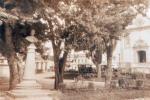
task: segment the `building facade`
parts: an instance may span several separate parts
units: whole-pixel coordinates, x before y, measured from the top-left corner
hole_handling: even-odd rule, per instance
[[[114,59],[113,63],[117,63],[118,66],[123,69],[127,69],[133,72],[139,72],[150,73],[150,19],[139,14],[126,29],[127,30],[125,34],[124,35],[121,40],[119,40],[116,48],[114,52],[114,56],[115,60]]]
[[[83,66],[87,67],[91,67],[96,68],[96,67],[92,61],[92,60],[89,56],[89,59],[86,55],[86,52],[88,51],[81,51],[77,52],[73,51],[70,53],[69,54],[67,60],[67,65],[66,63],[67,67],[66,65],[66,70],[78,70],[78,68]]]

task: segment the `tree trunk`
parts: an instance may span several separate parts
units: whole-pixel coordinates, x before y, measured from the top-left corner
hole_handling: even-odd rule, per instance
[[[101,66],[100,65],[102,61],[102,51],[100,47],[98,48],[97,49],[94,56],[96,58],[92,60],[95,60],[93,62],[95,63],[97,72],[97,78],[101,78]]]
[[[16,85],[19,81],[18,70],[17,65],[16,52],[15,52],[13,43],[12,38],[12,31],[9,25],[9,22],[5,22],[5,39],[4,40],[7,46],[8,46],[8,50],[10,50],[6,52],[9,54],[7,54],[7,58],[10,72],[10,76],[9,85],[10,88],[8,89],[12,89],[15,88]]]
[[[60,59],[61,52],[62,52],[60,48],[60,45],[57,45],[57,46],[53,43],[55,42],[52,42],[53,46],[54,56],[55,72],[55,80],[54,89],[58,90],[60,87],[59,87],[62,82],[63,84],[63,79],[65,66],[67,58],[68,52],[66,51],[64,51],[63,55]]]
[[[60,78],[60,82],[63,83],[64,76],[63,78],[64,75],[64,72],[66,64],[68,53],[68,51],[66,51],[63,53],[63,57],[59,60],[59,66]]]
[[[111,82],[112,78],[112,73],[113,75],[112,70],[112,63],[113,49],[113,39],[111,39],[110,42],[111,43],[107,48],[107,65],[106,74],[106,78],[105,82],[106,80],[105,85],[106,87],[110,87]]]
[[[60,79],[59,74],[59,62],[60,48],[59,50],[60,46],[55,46],[57,45],[53,42],[55,41],[52,41],[53,50],[54,58],[54,66],[55,74],[55,78],[54,89],[58,90],[57,89],[59,88],[59,82],[60,84],[59,79],[60,81],[59,77]]]
[[[10,73],[9,88],[9,90],[14,89],[15,88],[17,83],[19,83],[19,77],[17,63],[17,59],[15,58],[15,54],[11,54],[13,55],[9,55],[11,56],[7,58],[8,60],[8,62]]]
[[[67,58],[68,52],[64,52],[63,57],[56,60],[55,69],[55,87],[53,88],[58,89],[59,89],[60,84],[64,83],[63,82],[64,77],[63,77],[64,75],[64,71]],[[58,58],[57,56],[56,58]]]
[[[55,80],[54,89],[58,90],[59,88],[60,79],[58,78],[60,78],[59,74],[60,75],[59,73],[58,62],[55,62]]]
[[[105,82],[106,86],[110,86],[112,78],[112,56],[108,55],[107,58],[107,64],[106,77],[106,84]]]
[[[24,63],[23,58],[22,58],[18,56],[17,59],[17,65],[19,77],[19,83],[23,80],[23,76],[25,67]]]
[[[101,65],[100,64],[96,64],[97,72],[97,78],[100,79],[101,79]]]

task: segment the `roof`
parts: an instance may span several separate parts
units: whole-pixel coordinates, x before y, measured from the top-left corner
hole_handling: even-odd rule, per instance
[[[143,27],[141,28],[145,27],[149,27],[150,25],[150,19],[147,17],[140,14],[138,14],[132,21],[132,23],[126,27],[126,30],[131,30],[139,28]]]

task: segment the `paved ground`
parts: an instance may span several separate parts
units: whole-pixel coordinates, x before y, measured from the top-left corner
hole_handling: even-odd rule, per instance
[[[44,87],[42,88],[49,89],[53,89],[54,83],[54,78],[53,80],[54,74],[55,73],[49,72],[45,73],[39,74],[36,75],[37,82],[38,82]],[[93,96],[94,97],[90,96],[91,97],[92,97],[91,99],[87,97],[92,94],[84,93],[84,91],[82,95],[82,92],[77,93],[76,94],[76,90],[74,94],[74,91],[73,93],[67,92],[67,94],[64,94],[64,97],[66,97],[66,99],[61,99],[64,100],[85,100],[84,96],[83,98],[84,94],[87,98],[86,100],[100,100],[98,97],[98,94],[97,93],[99,92],[101,93],[99,95],[104,95],[104,98],[106,93],[105,92],[103,93],[99,91],[95,93],[97,94],[95,95],[94,93]],[[73,80],[65,80],[64,82],[68,88],[72,88],[76,87],[74,88],[79,87],[80,89],[82,85],[82,87],[87,87],[91,82],[92,81],[80,81],[77,83]],[[6,90],[7,90],[8,86],[8,79],[2,78],[0,78],[0,90]],[[102,82],[92,82],[95,85],[93,86],[99,87],[103,87],[104,85],[104,83]],[[138,96],[137,99],[128,99],[126,100],[150,100],[150,98],[140,98],[138,99]],[[3,92],[1,91],[0,92],[0,100],[4,100],[3,96]],[[121,94],[122,96],[126,95],[130,95],[129,96],[131,95],[127,94],[129,92],[124,92],[123,95]],[[131,91],[132,95],[138,95],[137,94],[138,92],[136,92],[133,94]],[[120,95],[119,93],[121,92],[117,92],[116,95]],[[95,97],[96,97],[99,99],[92,99]],[[72,96],[72,99],[69,99],[67,98],[71,98],[70,95]],[[140,93],[141,96],[141,92],[138,93]],[[150,93],[149,91],[148,93]],[[73,99],[74,98],[76,99]],[[81,99],[82,98],[84,99]]]
[[[45,73],[37,74],[36,76],[37,82],[38,82],[42,85],[44,89],[53,89],[54,87],[54,73],[52,72],[47,72]],[[64,80],[64,84],[65,83],[67,87],[74,87],[75,83],[76,85],[77,86],[88,86],[89,83],[91,83],[91,81],[80,81],[77,83],[73,80]],[[8,90],[8,78],[0,77],[0,91],[4,91]],[[94,85],[98,86],[102,86],[105,84],[102,82],[94,82]]]
[[[54,76],[54,73],[50,72],[46,72],[48,73],[37,74],[37,80],[41,85],[42,83],[43,88],[46,89],[53,89],[54,85],[54,78],[53,80]],[[79,80],[81,81],[78,81],[78,83],[74,81],[76,80],[71,80],[65,79],[64,82],[66,85],[66,87],[70,88],[75,87],[75,85],[80,88],[81,87],[82,89],[82,85],[84,87],[89,87],[87,86],[91,83],[93,83],[94,86],[99,87],[103,87],[104,86],[104,82],[100,82],[86,81],[85,80],[83,81]]]
[[[42,85],[44,89],[53,89],[54,85],[54,79],[50,79],[53,77],[54,77],[54,73],[52,72],[47,72],[45,73],[37,74],[36,76],[37,82],[38,82]]]
[[[46,72],[46,73],[37,74],[36,77],[37,82],[41,84],[44,89],[53,89],[54,85],[54,73],[50,72]],[[4,97],[4,91],[7,91],[8,89],[8,78],[1,77],[0,80],[0,100],[4,100],[3,95]],[[66,86],[70,88],[75,87],[75,81],[73,80],[64,80],[64,82],[66,85]],[[91,81],[83,81],[85,82],[80,81],[80,83],[79,81],[77,85],[76,83],[76,86],[79,86],[77,87],[81,86],[85,87],[86,86],[87,87],[90,82]],[[103,83],[100,83],[100,84],[97,82],[94,83],[98,85],[103,85]]]
[[[53,89],[54,85],[54,73],[52,72],[47,72],[45,73],[37,74],[36,76],[37,82],[38,82],[42,85],[44,89]],[[74,87],[75,83],[77,87],[78,86],[82,86],[82,85],[86,86],[93,81],[80,81],[77,83],[73,80],[69,80],[65,79],[64,82],[66,85],[66,86],[70,87]],[[5,91],[8,90],[8,78],[1,77],[0,80],[0,89],[1,91]],[[93,82],[95,86],[100,86],[98,87],[104,86],[104,83],[102,82]]]
[[[8,78],[0,77],[0,100],[4,100],[4,91],[8,90]]]
[[[0,91],[3,91],[8,90],[8,81],[9,79],[4,77],[0,77]]]

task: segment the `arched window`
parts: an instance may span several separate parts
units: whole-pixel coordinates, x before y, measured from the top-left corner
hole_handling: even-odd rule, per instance
[[[146,61],[146,51],[138,51],[138,59],[139,63],[145,63]]]

